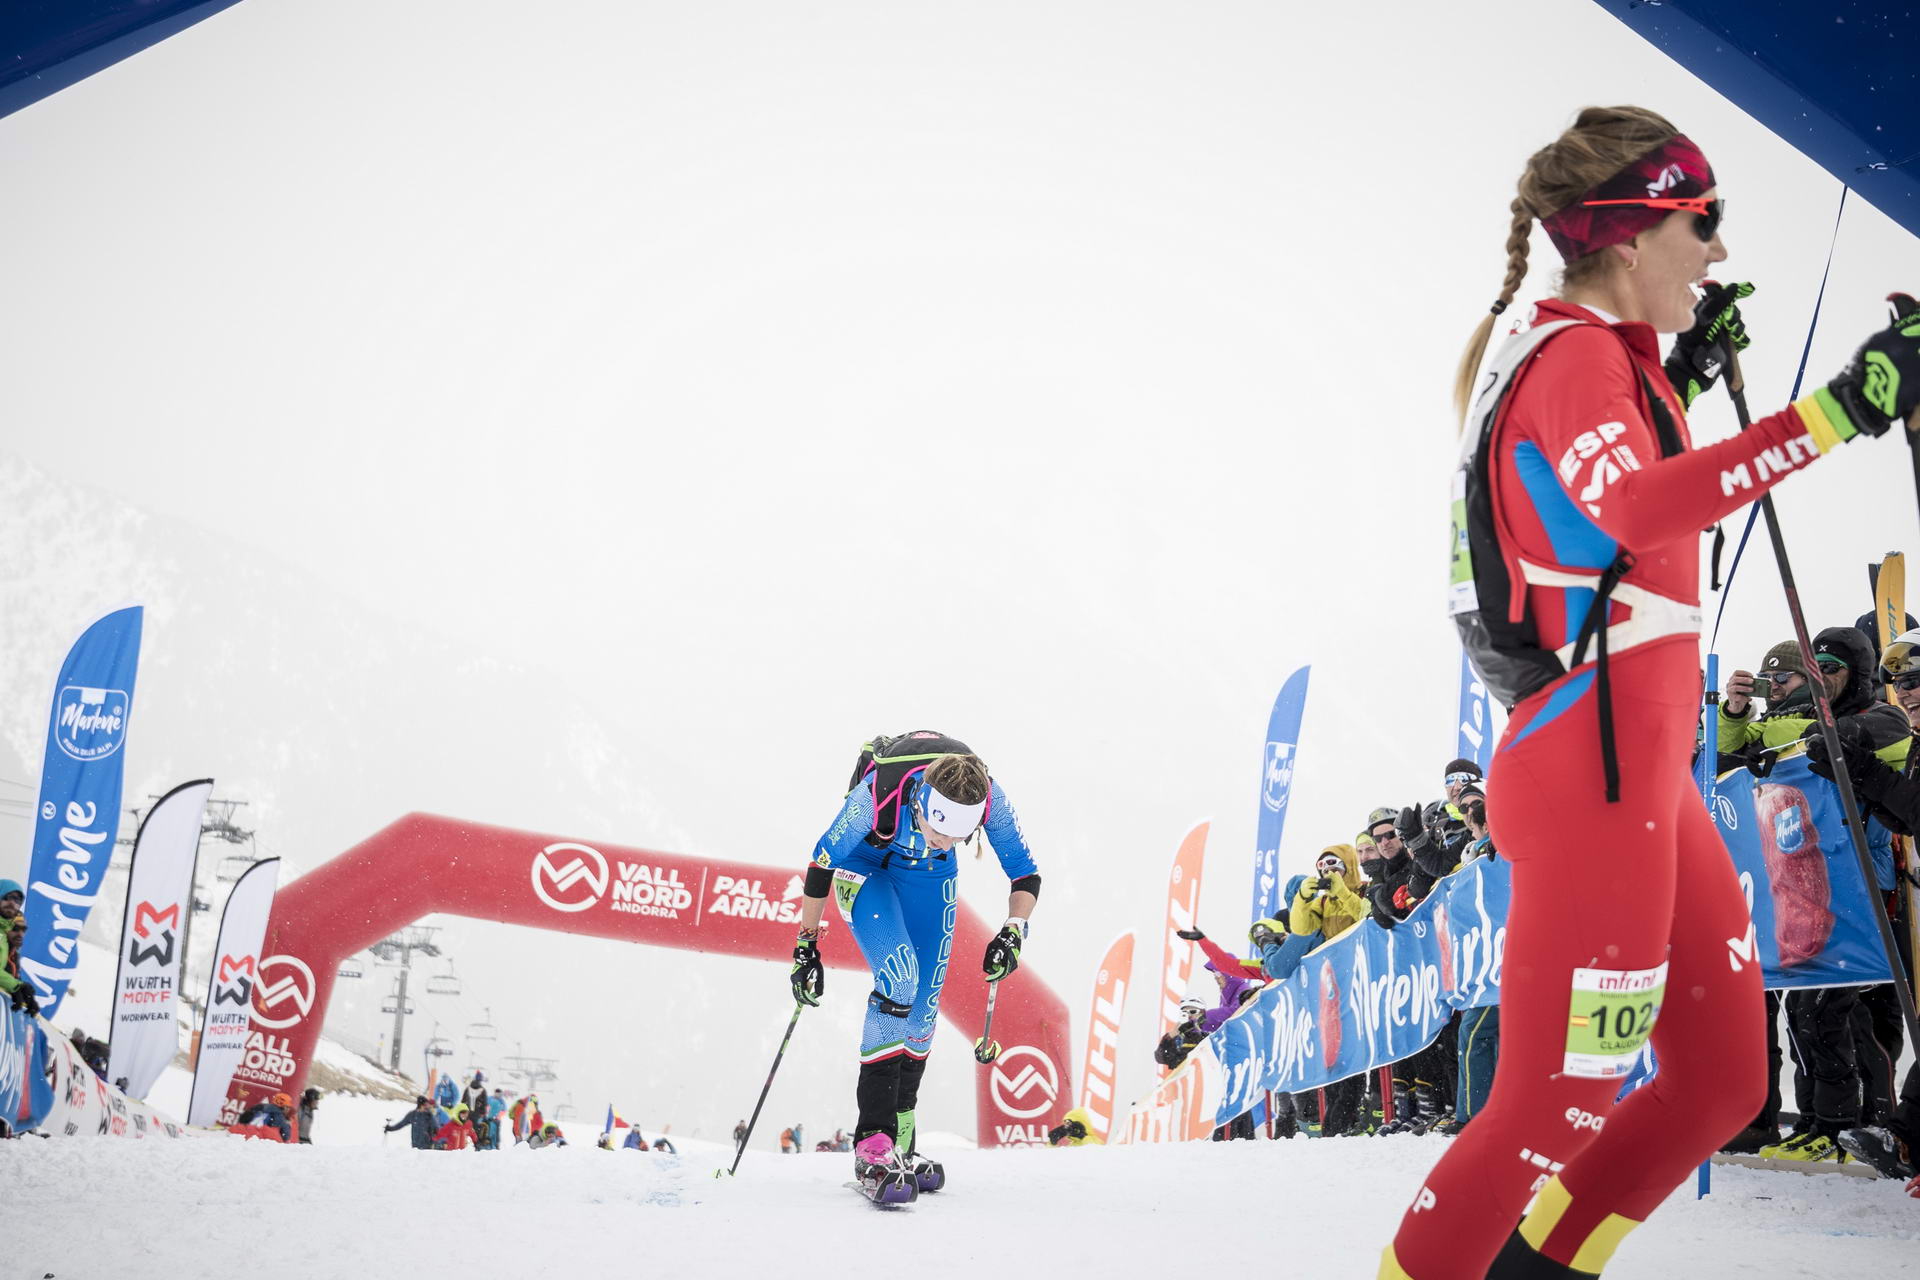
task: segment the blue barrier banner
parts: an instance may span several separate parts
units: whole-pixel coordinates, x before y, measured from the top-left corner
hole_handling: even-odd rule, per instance
[[[1458,1010],[1497,1002],[1510,887],[1508,863],[1485,858],[1440,881],[1433,893],[1391,931],[1367,920],[1311,952],[1289,977],[1269,984],[1195,1051],[1215,1056],[1221,1069],[1218,1096],[1208,1098],[1217,1125],[1246,1112],[1265,1091],[1303,1092],[1408,1056],[1433,1040]]]
[[[133,606],[107,614],[87,628],[69,651],[55,685],[43,763],[25,905],[27,929],[19,961],[19,976],[32,982],[43,1014],[52,1019],[65,995],[76,960],[79,932],[99,895],[118,832],[124,753],[142,630],[143,609]]]
[[[22,1011],[0,1005],[0,1118],[15,1134],[37,1126],[52,1111],[53,1095],[49,1072],[46,1068],[47,1042],[43,1025]]]
[[[1282,906],[1279,852],[1286,818],[1311,667],[1303,666],[1291,675],[1276,698],[1270,716],[1265,749],[1253,879],[1251,920],[1275,917]]]
[[[1834,784],[1813,774],[1802,754],[1780,758],[1765,779],[1741,769],[1717,778],[1710,793],[1710,811],[1735,863],[1753,915],[1754,929],[1741,945],[1759,959],[1768,989],[1849,985],[1889,981],[1890,972],[1846,826],[1840,797]],[[1870,843],[1889,841],[1888,833],[1875,821],[1867,822]]]
[[[1491,730],[1491,707],[1488,689],[1475,673],[1463,647],[1461,654],[1459,708],[1456,753],[1458,757],[1471,760],[1484,768],[1486,763],[1488,738]]]
[[[1497,1003],[1511,890],[1511,864],[1496,858],[1479,860],[1440,880],[1432,894],[1390,931],[1367,919],[1282,970],[1131,1111],[1125,1129],[1126,1141],[1172,1141],[1199,1138],[1257,1105],[1268,1092],[1304,1092],[1407,1057],[1436,1039],[1456,1011]],[[1730,963],[1759,963],[1768,989],[1888,982],[1890,973],[1870,912],[1874,909],[1849,842],[1838,792],[1796,753],[1778,761],[1765,779],[1742,769],[1715,780],[1707,801],[1749,899],[1754,921],[1745,939],[1729,939]],[[1630,1086],[1653,1069],[1649,1053],[1622,1080]],[[1886,840],[1885,828],[1869,823],[1872,839]]]

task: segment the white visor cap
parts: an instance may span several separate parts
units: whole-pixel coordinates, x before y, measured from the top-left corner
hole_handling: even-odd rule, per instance
[[[980,826],[985,810],[985,801],[970,805],[961,804],[941,794],[923,780],[918,801],[923,820],[933,831],[948,837],[963,838],[970,835]]]

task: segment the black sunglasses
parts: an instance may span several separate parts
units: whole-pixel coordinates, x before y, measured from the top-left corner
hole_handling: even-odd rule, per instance
[[[1894,688],[1901,691],[1910,691],[1920,687],[1920,672],[1897,677],[1892,682]]]

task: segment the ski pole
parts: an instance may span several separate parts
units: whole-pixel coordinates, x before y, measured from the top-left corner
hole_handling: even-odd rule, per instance
[[[794,1031],[804,1005],[796,1000],[793,1014],[773,1061],[769,1074],[749,1119],[746,1131],[740,1140],[732,1166],[725,1172],[731,1177],[736,1171],[768,1095],[774,1078]],[[716,1170],[716,1177],[720,1177],[720,1172]]]
[[[1889,967],[1890,977],[1900,1002],[1911,1044],[1920,1044],[1920,1016],[1902,967],[1883,898],[1879,894],[1858,803],[1846,765],[1833,711],[1813,650],[1770,491],[1759,500],[1782,581],[1783,590],[1803,664],[1811,675],[1808,681],[1817,720],[1833,770],[1854,852],[1871,905],[1871,911]],[[1744,393],[1744,381],[1737,352],[1730,352],[1726,380],[1742,432],[1750,428],[1751,420]]]
[[[991,1024],[993,1020],[998,981],[989,979],[984,1023],[982,1036],[976,1040],[974,1052],[977,1061],[983,1065],[993,1063],[1001,1053],[1001,1047],[999,1043],[990,1039]],[[1920,1043],[1920,1038],[1916,1038],[1916,1043]]]

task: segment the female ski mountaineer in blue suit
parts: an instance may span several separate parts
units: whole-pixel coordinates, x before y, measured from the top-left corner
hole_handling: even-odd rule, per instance
[[[828,896],[832,896],[873,974],[861,1044],[855,1153],[856,1175],[870,1192],[901,1200],[941,1186],[943,1171],[914,1152],[915,1112],[950,956],[957,903],[957,848],[983,830],[1011,883],[1007,921],[987,946],[981,968],[991,983],[1014,972],[1041,880],[1011,804],[982,761],[962,742],[929,730],[876,741],[863,750],[839,814],[817,845],[807,873],[791,981],[796,1000],[817,1005],[825,974],[816,948]]]

